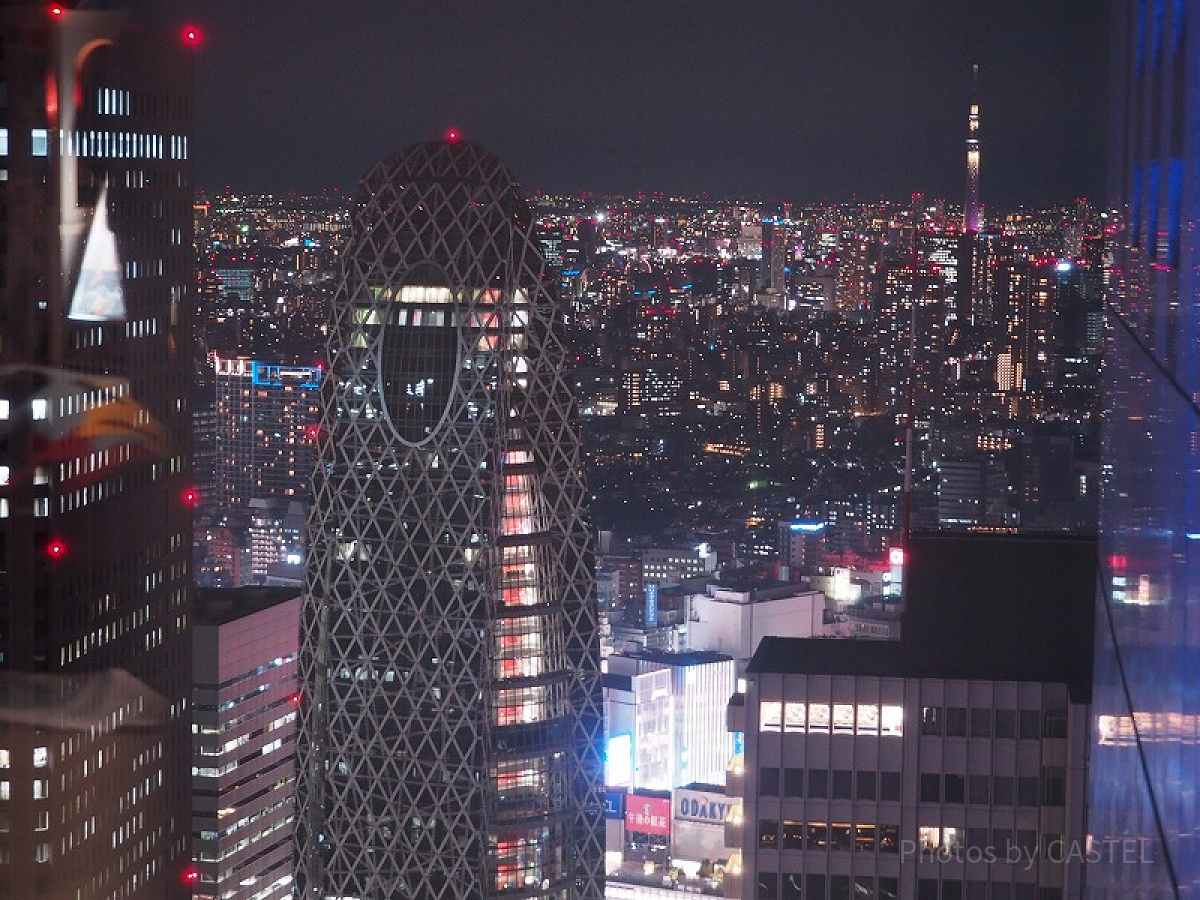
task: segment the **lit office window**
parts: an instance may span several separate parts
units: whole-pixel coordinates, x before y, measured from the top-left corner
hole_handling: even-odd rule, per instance
[[[760,730],[765,731],[779,731],[781,726],[782,712],[782,703],[778,701],[762,701],[760,705]]]
[[[827,704],[809,704],[809,731],[813,732],[828,733],[830,729],[830,706]]]
[[[833,731],[836,733],[853,733],[855,721],[855,713],[853,704],[833,704]]]
[[[804,732],[806,724],[806,706],[804,703],[792,702],[786,702],[784,709],[784,730],[788,732]]]

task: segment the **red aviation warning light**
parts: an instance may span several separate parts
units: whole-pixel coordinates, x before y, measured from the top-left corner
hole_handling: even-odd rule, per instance
[[[199,502],[200,494],[196,488],[187,488],[182,493],[181,498],[184,503],[189,506],[194,506]]]
[[[184,884],[193,885],[199,881],[200,873],[195,865],[190,865],[185,868],[181,874],[181,879]]]
[[[62,18],[65,14],[65,8],[62,4],[54,3],[49,6],[48,9],[50,15],[55,18]]]
[[[457,142],[460,138],[460,133],[456,128],[451,128],[446,130],[445,136],[446,140],[451,143]]]
[[[188,25],[184,27],[181,32],[184,43],[190,46],[198,46],[202,41],[203,37],[202,33],[197,27]]]
[[[298,707],[302,705],[303,698],[301,693],[297,692],[291,695],[290,701],[293,706]]]
[[[57,537],[53,537],[47,542],[44,549],[46,556],[52,560],[58,560],[66,557],[68,552],[68,547],[65,541]]]

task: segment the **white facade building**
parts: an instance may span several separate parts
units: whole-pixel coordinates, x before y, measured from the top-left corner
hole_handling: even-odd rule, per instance
[[[688,645],[690,649],[724,653],[740,661],[749,660],[764,636],[819,637],[826,633],[824,623],[826,603],[824,594],[797,584],[776,585],[764,587],[733,587],[710,584],[706,593],[688,596]]]
[[[608,674],[603,678],[608,742],[608,773],[628,772],[628,783],[612,783],[608,786],[666,790],[694,782],[723,784],[733,742],[725,727],[726,706],[735,689],[735,663],[731,657],[717,653],[645,651],[635,654],[614,654],[608,657]],[[615,754],[629,754],[629,760],[614,759]]]

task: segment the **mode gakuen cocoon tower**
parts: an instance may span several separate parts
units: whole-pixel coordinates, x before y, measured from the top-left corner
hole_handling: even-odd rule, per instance
[[[599,900],[603,892],[602,722],[596,606],[578,432],[553,279],[535,243],[530,215],[509,172],[492,154],[452,133],[442,140],[408,148],[374,166],[359,186],[333,314],[311,522],[307,593],[303,618],[297,839],[299,895],[306,898],[479,898],[491,896]]]

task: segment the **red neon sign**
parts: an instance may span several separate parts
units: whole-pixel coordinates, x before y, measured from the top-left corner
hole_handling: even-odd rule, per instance
[[[626,799],[625,826],[627,830],[645,834],[669,836],[671,821],[671,803],[669,799],[629,795]]]

